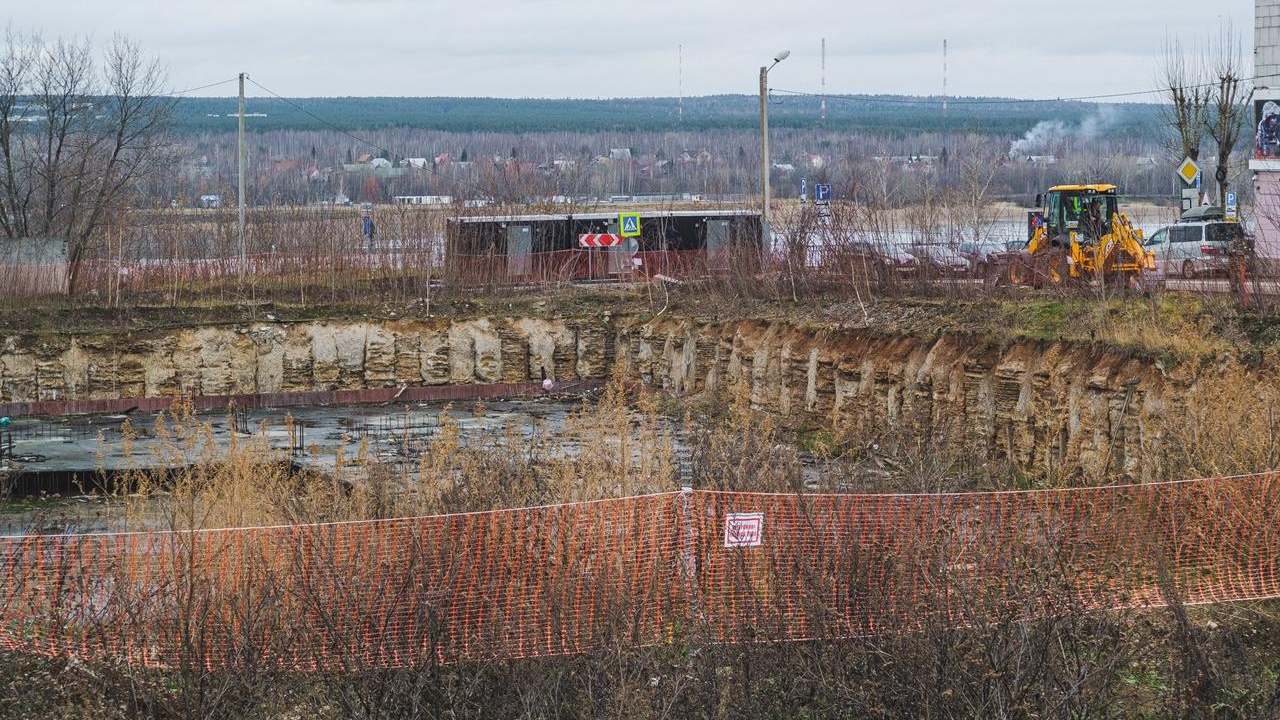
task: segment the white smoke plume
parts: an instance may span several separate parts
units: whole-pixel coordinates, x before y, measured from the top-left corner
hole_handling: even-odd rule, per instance
[[[1051,154],[1068,139],[1091,140],[1098,138],[1115,123],[1116,109],[1103,106],[1076,125],[1069,125],[1060,120],[1043,121],[1037,124],[1022,137],[1011,144],[1008,154],[1010,158],[1017,159],[1029,156]]]

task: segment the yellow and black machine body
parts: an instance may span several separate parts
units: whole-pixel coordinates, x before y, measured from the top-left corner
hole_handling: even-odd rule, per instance
[[[1126,281],[1138,278],[1144,270],[1153,270],[1155,266],[1154,254],[1143,248],[1141,231],[1135,230],[1127,217],[1118,210],[1117,186],[1106,184],[1057,185],[1036,198],[1038,209],[1028,214],[1028,239],[1024,250],[1008,258],[1007,279],[1014,284],[1052,285],[1075,281],[1089,281],[1099,278]]]

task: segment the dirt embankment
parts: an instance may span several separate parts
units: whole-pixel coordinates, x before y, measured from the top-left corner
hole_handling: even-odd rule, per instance
[[[818,318],[727,319],[649,314],[612,315],[606,312],[559,318],[505,317],[249,322],[164,330],[0,335],[0,402],[253,393],[538,380],[543,372],[557,380],[608,377],[619,358],[632,376],[681,396],[708,392],[747,393],[753,405],[785,419],[792,427],[842,429],[909,423],[920,432],[958,433],[992,457],[1039,469],[1075,467],[1087,475],[1120,474],[1141,480],[1165,477],[1166,421],[1181,416],[1198,381],[1221,370],[1203,362],[1168,363],[1158,354],[1116,344],[1030,337],[1013,338],[967,329],[929,332],[905,322],[899,332]]]

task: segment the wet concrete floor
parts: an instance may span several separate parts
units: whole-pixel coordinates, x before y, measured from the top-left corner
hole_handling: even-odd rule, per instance
[[[3,440],[11,444],[11,456],[3,461],[13,478],[11,495],[24,496],[67,494],[79,486],[91,485],[94,478],[129,469],[175,467],[199,462],[211,442],[215,448],[225,448],[234,434],[242,438],[263,438],[270,449],[285,452],[296,465],[324,470],[336,467],[340,452],[348,463],[354,460],[362,445],[377,461],[392,462],[412,460],[429,446],[445,415],[458,427],[462,443],[489,442],[512,435],[518,438],[559,431],[570,413],[580,406],[577,397],[549,396],[543,398],[485,402],[481,404],[401,403],[373,406],[338,406],[200,412],[177,424],[169,413],[59,417],[14,418]]]

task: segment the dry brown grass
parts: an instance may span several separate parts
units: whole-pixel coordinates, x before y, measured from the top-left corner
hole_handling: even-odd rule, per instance
[[[289,450],[271,447],[263,426],[250,435],[216,439],[209,419],[194,415],[189,403],[177,402],[154,423],[155,448],[144,455],[134,450],[132,438],[136,431],[126,426],[124,448],[134,467],[119,485],[125,495],[119,520],[132,529],[163,527],[177,529],[255,526],[429,515],[581,501],[666,491],[678,487],[674,439],[679,427],[662,413],[660,397],[646,393],[634,397],[619,380],[608,386],[599,399],[572,411],[558,430],[544,426],[529,436],[509,423],[502,432],[467,437],[445,407],[439,417],[438,431],[426,442],[409,440],[411,461],[391,463],[378,460],[365,442],[339,446],[335,471],[293,470]],[[316,457],[323,451],[313,446],[304,450]],[[166,475],[152,468],[177,468]],[[477,415],[489,412],[481,405],[475,406]]]
[[[834,426],[797,431],[784,428],[776,417],[753,409],[745,385],[719,395],[678,400],[631,390],[619,379],[599,396],[569,413],[560,427],[541,426],[529,435],[513,425],[486,435],[467,435],[446,410],[440,414],[438,431],[394,462],[381,461],[364,442],[343,444],[334,473],[292,469],[289,451],[269,446],[264,427],[248,435],[216,439],[208,420],[180,402],[155,422],[156,449],[145,457],[136,452],[126,430],[124,454],[133,456],[135,469],[121,486],[129,491],[117,520],[128,527],[210,528],[339,521],[478,511],[629,496],[673,490],[686,484],[706,489],[778,492],[944,492],[1012,489],[1123,481],[1125,469],[1116,466],[1098,477],[1078,467],[1027,468],[987,455],[962,422],[908,409],[891,425],[851,417]],[[1280,464],[1280,375],[1228,359],[1217,366],[1202,368],[1157,416],[1144,417],[1144,456],[1160,466],[1148,476],[1176,479],[1270,471]],[[164,478],[146,468],[180,468]]]
[[[1118,710],[1136,717],[1167,717],[1194,690],[1197,707],[1232,703],[1236,711],[1194,716],[1266,719],[1276,706],[1274,649],[1280,622],[1268,604],[1188,610],[1177,623],[1161,616],[1090,612],[1072,608],[1042,621],[1028,622],[999,598],[973,603],[971,627],[939,626],[844,641],[723,645],[683,637],[661,647],[637,648],[618,643],[583,656],[324,675],[192,670],[165,672],[81,664],[0,653],[0,711],[13,718],[263,718],[598,717],[813,717],[1061,718],[1106,717]],[[214,443],[210,425],[180,402],[153,429],[162,440],[155,456],[136,458],[139,467],[157,460],[188,465],[167,483],[139,470],[126,509],[133,527],[225,527],[431,514],[600,498],[671,489],[686,479],[708,489],[803,491],[803,457],[795,439],[769,416],[752,410],[745,390],[676,405],[655,394],[633,394],[620,381],[570,416],[561,431],[544,430],[528,439],[512,427],[476,442],[445,414],[438,433],[413,463],[381,464],[366,444],[346,447],[352,460],[333,474],[289,472],[287,451],[271,449],[262,432]],[[961,490],[1012,481],[949,438],[953,429],[907,416],[899,429],[856,426],[799,440],[837,478],[863,485],[820,489],[888,490],[893,478],[914,478],[913,491]],[[1231,469],[1271,458],[1272,415],[1248,412],[1257,403],[1273,404],[1276,384],[1241,395],[1253,375],[1231,369],[1188,395],[1201,408],[1170,432],[1199,440],[1200,453],[1175,460],[1186,467]],[[1204,440],[1232,437],[1231,417],[1243,417],[1239,441],[1230,446]],[[1180,660],[1193,652],[1204,669],[1179,670]]]

